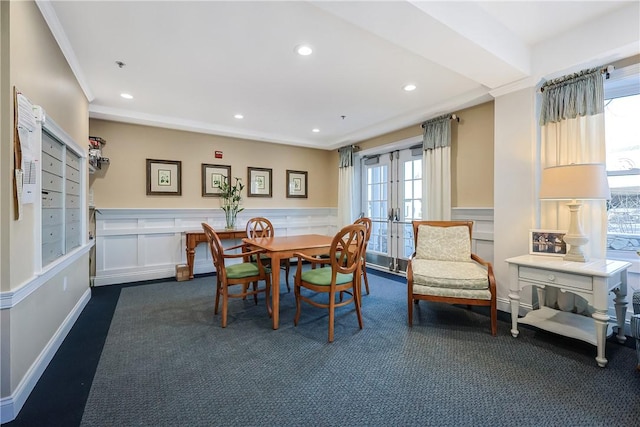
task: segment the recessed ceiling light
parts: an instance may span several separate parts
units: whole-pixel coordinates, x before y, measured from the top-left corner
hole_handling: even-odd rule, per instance
[[[302,56],[306,56],[310,55],[313,51],[313,49],[308,45],[303,44],[301,45],[296,46],[295,51],[297,53]]]
[[[402,88],[406,91],[412,91],[416,89],[416,85],[412,84],[407,84]]]
[[[120,96],[125,99],[129,99],[127,100],[133,99],[133,96],[131,94],[125,93],[121,93]]]
[[[317,133],[321,131],[317,128],[313,128],[315,129],[312,129],[312,132]]]
[[[245,117],[241,114],[236,114],[235,113],[234,118],[238,119],[242,119]]]

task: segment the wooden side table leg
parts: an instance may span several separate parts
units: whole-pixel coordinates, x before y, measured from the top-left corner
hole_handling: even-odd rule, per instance
[[[187,262],[189,270],[189,279],[193,279],[194,278],[193,271],[194,267],[195,247],[195,242],[192,242],[190,236],[187,240],[186,254]]]

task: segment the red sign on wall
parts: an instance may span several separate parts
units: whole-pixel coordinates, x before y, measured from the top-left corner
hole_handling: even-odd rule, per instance
[[[215,158],[218,159],[222,159],[223,157],[223,152],[221,151],[215,151]]]

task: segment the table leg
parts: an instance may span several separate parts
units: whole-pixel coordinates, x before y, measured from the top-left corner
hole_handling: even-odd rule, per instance
[[[621,275],[621,281],[620,286],[613,289],[615,296],[614,300],[617,324],[617,333],[616,338],[619,343],[626,343],[626,337],[624,333],[624,329],[626,317],[627,305],[627,271],[625,270]]]
[[[186,249],[186,254],[187,262],[189,270],[189,279],[193,279],[194,277],[193,273],[194,265],[195,248],[196,244],[190,236],[188,238],[187,236]]]
[[[519,290],[510,290],[509,297],[511,305],[511,314],[512,326],[510,331],[513,337],[517,337],[519,335],[518,326],[518,319],[519,307],[520,299]]]
[[[604,367],[607,365],[608,361],[605,356],[606,334],[607,330],[608,322],[610,318],[605,311],[598,310],[591,315],[595,323],[597,346],[597,354],[596,361],[600,367]]]
[[[276,253],[269,254],[271,261],[272,285],[271,287],[272,299],[272,321],[273,329],[277,330],[279,326],[279,300],[280,278],[280,267],[281,257]]]

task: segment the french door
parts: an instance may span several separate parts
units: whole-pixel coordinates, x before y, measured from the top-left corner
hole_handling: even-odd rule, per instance
[[[372,221],[372,231],[367,250],[367,264],[397,272],[406,271],[407,262],[414,250],[414,242],[411,220],[422,218],[422,149],[415,149],[402,150],[376,156],[365,157],[362,161],[362,210]]]

